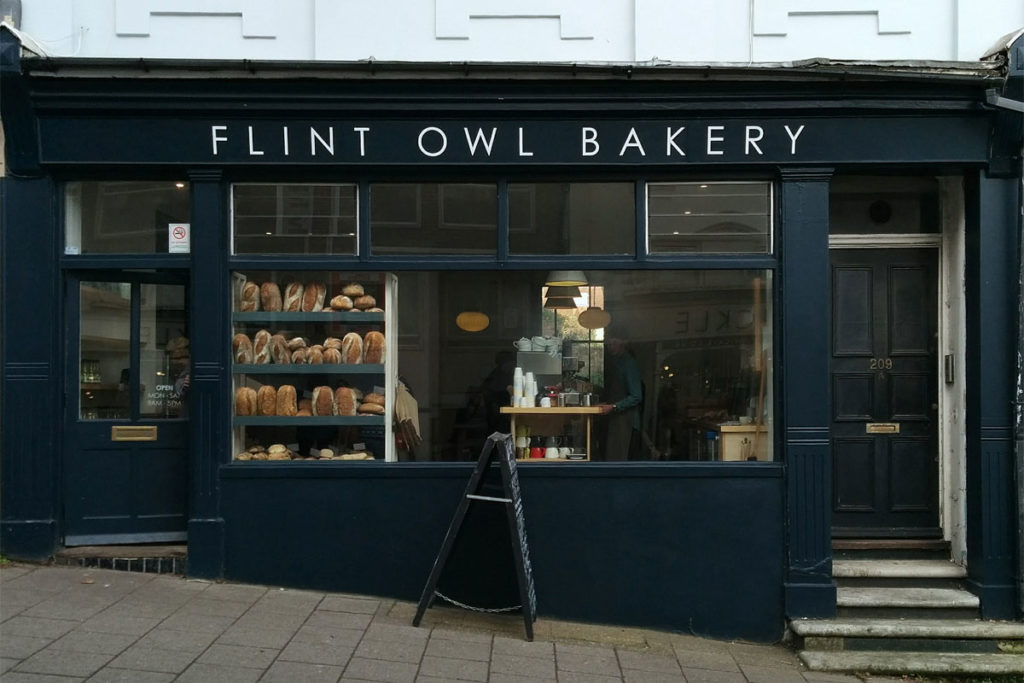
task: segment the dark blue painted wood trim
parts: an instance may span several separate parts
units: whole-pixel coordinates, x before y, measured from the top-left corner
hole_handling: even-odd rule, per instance
[[[219,173],[202,171],[189,173],[191,183],[192,259],[190,290],[190,327],[192,363],[190,396],[191,426],[189,538],[189,574],[197,577],[216,578],[222,576],[224,563],[223,520],[220,516],[219,464],[230,447],[230,390],[229,359],[225,339],[230,339],[230,288],[225,285],[231,280],[227,267],[228,193]]]
[[[774,269],[778,261],[770,255],[680,255],[676,257],[649,257],[644,261],[628,258],[589,258],[571,255],[561,258],[547,256],[532,259],[517,257],[501,262],[491,258],[479,259],[455,259],[447,257],[412,257],[392,258],[376,257],[366,260],[332,257],[235,257],[230,260],[232,269],[279,269],[286,260],[288,268],[298,270],[337,269],[362,270],[490,270],[498,268],[505,270],[548,270],[562,268],[568,263],[587,270],[608,269],[666,270],[683,269]]]
[[[1017,264],[1018,242],[1015,209],[1019,210],[1018,179],[990,179],[976,173],[968,178],[965,191],[966,213],[967,366],[966,370],[967,420],[967,514],[968,586],[980,596],[983,618],[1014,618],[1016,610],[1015,563],[1015,541],[1017,533],[1012,424],[1016,358]]]
[[[780,243],[781,263],[777,300],[782,302],[781,354],[775,366],[782,375],[782,417],[784,456],[787,469],[787,500],[788,566],[785,580],[786,608],[788,617],[826,617],[835,615],[835,586],[831,577],[829,405],[829,326],[828,198],[831,169],[802,169],[782,172],[779,192],[781,227],[777,232]]]
[[[496,259],[500,265],[508,260],[510,248],[509,241],[509,199],[508,188],[509,184],[507,179],[502,179],[497,182],[497,236],[496,253]]]
[[[0,180],[0,271],[2,298],[0,305],[0,327],[6,336],[0,348],[3,442],[0,458],[0,495],[3,501],[0,552],[11,558],[41,559],[52,555],[59,541],[60,517],[60,467],[59,416],[62,410],[61,321],[62,293],[54,256],[58,229],[54,184],[49,178],[22,179],[9,176]],[[28,343],[15,341],[14,332],[19,340],[32,340]]]
[[[67,269],[120,269],[124,268],[155,269],[186,269],[190,267],[190,257],[186,255],[151,255],[129,254],[122,255],[112,254],[95,254],[97,255],[64,256],[59,259],[61,267]]]

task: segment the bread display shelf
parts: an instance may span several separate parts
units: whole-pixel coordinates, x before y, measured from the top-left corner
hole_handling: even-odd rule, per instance
[[[384,417],[380,415],[358,415],[354,416],[315,416],[311,417],[281,416],[237,416],[233,418],[233,426],[281,426],[300,427],[323,426],[380,426],[384,424]]]
[[[232,364],[232,374],[249,374],[260,375],[273,374],[302,375],[316,374],[320,375],[337,374],[343,375],[364,374],[384,374],[384,364],[303,364],[299,363],[293,364],[271,364]]]
[[[256,311],[254,312],[232,312],[232,322],[271,323],[308,322],[337,322],[360,323],[382,323],[384,319],[384,312],[339,311],[329,312],[274,312]]]

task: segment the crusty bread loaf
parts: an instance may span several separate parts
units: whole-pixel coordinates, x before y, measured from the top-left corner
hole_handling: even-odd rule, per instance
[[[236,415],[241,416],[251,416],[257,414],[257,392],[253,389],[249,387],[241,387],[236,390],[235,398],[236,408]]]
[[[297,406],[299,411],[308,411],[311,415],[312,411],[312,400],[307,398],[303,398],[298,400]]]
[[[322,364],[324,361],[323,352],[320,347],[313,347],[307,350],[306,358],[307,364]]]
[[[356,282],[352,282],[344,286],[341,293],[346,296],[354,298],[355,297],[361,296],[365,293],[362,285]]]
[[[276,408],[278,416],[295,416],[297,412],[296,389],[293,385],[284,384],[277,389],[277,403]]]
[[[305,348],[299,348],[291,352],[291,364],[306,364],[308,361],[308,350]]]
[[[365,336],[363,345],[364,353],[364,362],[378,364],[384,362],[385,346],[385,338],[384,334],[378,331],[368,331]]]
[[[360,310],[364,310],[376,307],[376,301],[374,297],[369,295],[364,295],[354,298],[353,303],[354,307]]]
[[[273,362],[280,364],[291,364],[291,353],[288,348],[284,335],[276,334],[271,337],[270,345]]]
[[[272,385],[262,385],[257,392],[257,398],[258,414],[264,416],[273,416],[277,414],[277,390]]]
[[[232,340],[232,345],[234,356],[234,362],[237,364],[252,364],[254,361],[254,351],[252,343],[248,336],[243,333],[237,333]]]
[[[306,283],[301,306],[301,310],[307,312],[319,312],[323,307],[326,294],[326,287],[323,282],[311,281]]]
[[[329,386],[319,386],[314,388],[312,400],[312,411],[314,415],[321,416],[332,416],[337,414],[333,393]]]
[[[303,284],[297,281],[290,281],[285,286],[283,294],[283,311],[288,312],[298,312],[303,309],[301,307],[304,295],[304,288]]]
[[[347,311],[353,309],[353,302],[351,298],[345,295],[337,295],[330,300],[330,308],[341,311]]]
[[[256,282],[248,281],[241,287],[239,310],[243,312],[251,312],[260,310],[260,287]]]
[[[255,364],[266,364],[271,362],[271,358],[270,354],[271,350],[271,334],[266,329],[261,329],[255,334],[253,339],[254,357]]]
[[[341,352],[342,362],[346,364],[358,364],[363,362],[363,342],[362,337],[357,333],[351,332],[346,334],[342,340]]]
[[[261,285],[260,294],[262,309],[268,312],[280,312],[282,309],[282,299],[280,290],[277,284],[272,282],[266,282]]]
[[[306,347],[307,343],[305,339],[301,337],[293,337],[287,341],[287,346],[290,351],[294,351],[297,349]]]
[[[341,351],[333,348],[324,349],[323,356],[323,364],[340,364],[342,361]]]
[[[340,350],[342,345],[341,339],[334,337],[327,337],[324,341],[322,345],[325,349],[333,348]]]
[[[340,387],[335,391],[334,400],[338,415],[352,416],[357,414],[356,411],[357,402],[353,390],[348,387]]]
[[[383,415],[385,411],[384,406],[374,403],[369,403],[365,402],[360,404],[357,409],[357,413]]]
[[[363,401],[365,403],[369,403],[376,404],[381,406],[385,406],[385,395],[378,393],[369,393],[364,396]]]

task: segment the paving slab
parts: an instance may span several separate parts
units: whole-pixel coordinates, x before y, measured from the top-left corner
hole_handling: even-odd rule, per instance
[[[212,664],[195,663],[175,679],[176,683],[254,683],[262,677],[264,670],[260,669],[218,665]]]
[[[344,670],[341,666],[284,661],[277,661],[269,668],[261,679],[259,683],[334,683],[338,681]]]
[[[13,669],[18,672],[29,673],[40,673],[60,676],[85,678],[93,674],[105,665],[111,659],[111,655],[77,652],[70,656],[68,652],[47,648],[36,653],[23,661]]]
[[[420,676],[428,676],[451,680],[474,681],[484,682],[488,681],[489,665],[487,661],[476,661],[430,656],[424,656],[420,664],[419,671]]]
[[[417,664],[353,657],[345,669],[344,678],[353,678],[372,681],[380,681],[386,683],[414,683],[418,667]]]
[[[100,670],[87,680],[87,683],[169,683],[175,679],[175,675],[168,673],[147,672],[143,671],[122,669],[116,669],[107,667]]]

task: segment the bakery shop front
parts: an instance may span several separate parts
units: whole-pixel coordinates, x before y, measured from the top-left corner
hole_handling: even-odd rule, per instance
[[[540,615],[766,640],[779,639],[787,617],[833,615],[832,537],[944,538],[963,552],[986,616],[1012,616],[1011,434],[1019,166],[1014,168],[1002,113],[985,106],[985,90],[1004,82],[987,70],[944,79],[926,71],[864,73],[854,86],[835,74],[790,68],[779,80],[729,69],[527,69],[431,67],[428,80],[397,64],[309,71],[212,63],[201,78],[184,65],[23,57],[4,31],[3,94],[6,170],[3,181],[3,554],[43,559],[65,546],[186,541],[190,575],[417,599],[484,440],[496,430],[515,439]],[[464,602],[493,608],[515,601],[505,526],[482,512],[471,519],[441,589]]]

